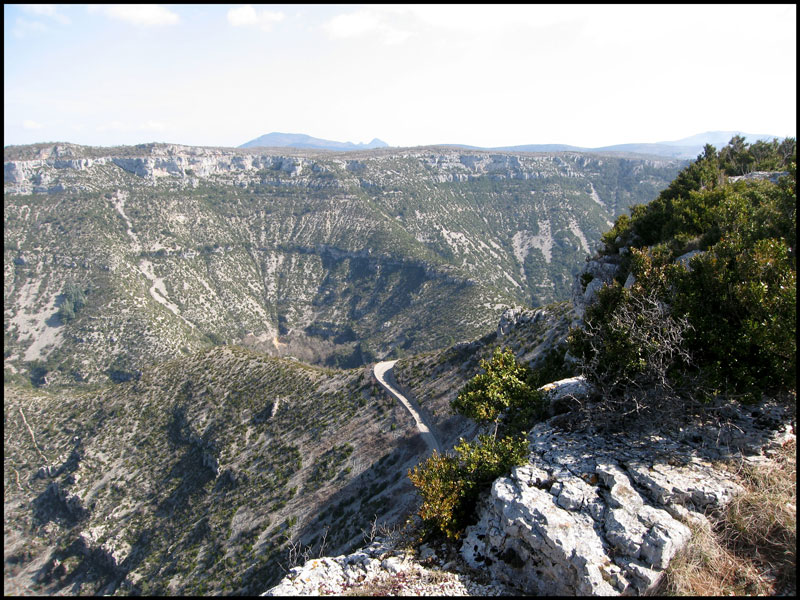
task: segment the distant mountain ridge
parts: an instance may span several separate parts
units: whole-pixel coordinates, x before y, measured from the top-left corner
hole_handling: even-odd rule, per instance
[[[497,147],[490,149],[520,152],[552,152],[569,151],[592,152],[619,152],[656,155],[666,158],[681,159],[692,159],[702,152],[705,144],[711,144],[718,148],[727,144],[731,138],[737,135],[744,137],[747,142],[751,144],[759,140],[770,141],[774,138],[783,139],[782,137],[764,134],[750,134],[739,131],[710,131],[678,140],[653,143],[630,143],[591,148],[579,147],[562,144],[539,144]],[[470,146],[466,148],[476,148]]]
[[[709,131],[677,140],[648,143],[627,143],[591,148],[557,143],[491,147],[485,147],[463,144],[442,144],[450,147],[474,150],[487,150],[521,152],[583,152],[644,154],[673,159],[695,159],[707,143],[719,148],[727,144],[733,136],[740,135],[750,144],[760,140],[771,141],[774,137],[782,141],[783,137],[765,134],[751,134],[738,131]],[[317,138],[304,134],[294,134],[273,132],[261,136],[237,147],[240,148],[269,147],[287,147],[339,151],[365,150],[390,147],[387,143],[377,138],[366,144],[334,141]]]
[[[351,142],[341,142],[317,138],[304,134],[297,134],[274,132],[260,136],[237,147],[242,148],[267,147],[289,147],[309,149],[334,150],[342,151],[363,150],[388,147],[387,143],[375,138],[367,144],[361,143],[355,144]]]

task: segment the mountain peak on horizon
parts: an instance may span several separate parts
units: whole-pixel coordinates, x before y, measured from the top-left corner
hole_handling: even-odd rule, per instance
[[[368,144],[363,143],[341,142],[312,137],[306,134],[272,132],[249,141],[237,147],[240,148],[267,147],[289,147],[309,149],[337,150],[342,151],[361,150],[388,147],[387,143],[377,138],[373,138]]]

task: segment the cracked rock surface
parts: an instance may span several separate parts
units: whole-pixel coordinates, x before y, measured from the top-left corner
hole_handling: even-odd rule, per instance
[[[780,408],[768,405],[758,409],[730,409],[725,427],[685,427],[671,433],[623,433],[606,435],[561,431],[551,421],[538,424],[530,434],[529,464],[514,468],[510,476],[497,479],[479,510],[481,521],[468,529],[460,552],[470,567],[489,570],[497,581],[515,584],[530,593],[545,595],[599,595],[642,594],[653,588],[676,553],[688,542],[692,534],[686,524],[705,519],[704,513],[722,507],[742,490],[729,473],[715,467],[712,461],[734,455],[753,462],[792,435],[790,426],[762,427],[767,421],[775,425],[781,421]]]

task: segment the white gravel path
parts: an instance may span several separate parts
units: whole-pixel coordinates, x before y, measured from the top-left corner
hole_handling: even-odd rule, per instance
[[[379,362],[374,366],[373,371],[375,377],[381,386],[392,396],[401,402],[406,408],[414,419],[422,437],[428,445],[431,450],[435,450],[441,454],[441,446],[432,429],[421,414],[418,407],[414,401],[407,398],[397,389],[397,385],[394,379],[392,371],[397,360]]]

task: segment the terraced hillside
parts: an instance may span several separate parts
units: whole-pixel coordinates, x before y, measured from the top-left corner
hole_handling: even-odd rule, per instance
[[[684,162],[638,157],[609,157],[576,153],[520,154],[438,148],[384,149],[342,154],[306,151],[198,148],[152,144],[119,148],[91,148],[65,144],[41,144],[4,149],[4,364],[7,378],[31,379],[35,383],[124,381],[138,377],[144,367],[223,343],[235,343],[320,365],[354,367],[376,359],[426,351],[478,336],[495,325],[499,313],[511,304],[537,305],[568,297],[572,275],[615,217],[632,204],[648,201],[673,178]]]

